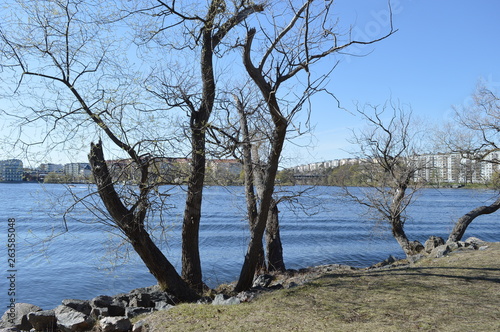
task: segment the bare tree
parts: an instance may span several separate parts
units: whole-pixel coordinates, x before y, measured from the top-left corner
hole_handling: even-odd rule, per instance
[[[411,114],[402,107],[391,103],[387,103],[381,107],[369,105],[362,108],[357,107],[357,112],[368,124],[368,128],[354,133],[352,141],[360,150],[358,157],[360,161],[361,180],[364,187],[359,192],[344,186],[345,192],[355,201],[368,209],[376,219],[388,222],[391,228],[392,234],[408,257],[419,252],[424,247],[417,241],[410,241],[404,230],[404,226],[407,219],[406,210],[413,200],[421,185],[416,177],[419,166],[416,159],[419,141],[418,132],[413,130],[414,123]]]
[[[294,6],[291,2],[280,8],[280,13],[272,17],[273,24],[272,31],[266,31],[265,26],[260,26],[263,39],[254,44],[257,34],[257,30],[253,28],[248,29],[246,38],[243,48],[243,61],[246,71],[261,93],[266,105],[266,110],[272,121],[272,128],[270,135],[269,149],[263,177],[263,188],[255,224],[251,226],[251,235],[249,244],[238,282],[235,288],[236,292],[245,290],[251,287],[258,260],[263,237],[272,203],[275,181],[281,154],[289,125],[294,117],[303,107],[311,95],[319,90],[327,74],[316,79],[312,79],[309,68],[319,61],[334,53],[340,52],[349,46],[355,44],[368,44],[378,41],[356,41],[348,40],[344,43],[339,42],[339,36],[330,25],[330,8],[334,1],[327,1],[317,2],[310,0],[305,2],[299,7]],[[293,103],[284,103],[284,99],[280,99],[280,87],[292,78],[301,79],[304,87],[302,92],[297,92],[296,98]],[[392,27],[388,34],[377,40],[385,38],[394,32]],[[282,25],[278,21],[278,17],[286,20]],[[256,66],[255,56],[259,60]]]
[[[131,116],[139,116],[143,112],[154,114],[155,109],[146,110],[145,105],[133,98],[142,97],[126,87],[133,86],[134,79],[123,70],[127,63],[118,54],[105,26],[100,26],[92,15],[99,11],[99,6],[90,2],[77,1],[25,3],[21,1],[12,5],[17,15],[0,28],[2,67],[8,69],[17,83],[12,98],[19,98],[34,92],[34,96],[28,100],[32,113],[22,117],[24,124],[43,120],[50,125],[45,137],[50,136],[64,124],[63,128],[69,138],[75,133],[104,135],[109,142],[127,155],[138,170],[137,187],[133,196],[121,196],[116,190],[104,156],[102,143],[92,144],[89,159],[100,197],[106,208],[107,216],[128,240],[163,289],[171,292],[181,300],[193,300],[198,297],[177,273],[173,267],[151,238],[147,230],[147,216],[151,203],[152,191],[158,184],[150,178],[151,157],[159,152],[158,148],[165,138],[143,139],[144,135],[135,130],[135,122],[127,123]]]
[[[500,149],[499,145],[500,133],[500,100],[497,94],[492,90],[480,83],[477,87],[472,97],[472,104],[460,107],[454,107],[455,115],[455,124],[447,127],[446,130],[438,132],[439,137],[444,139],[445,148],[453,152],[457,152],[464,158],[482,163],[489,163],[498,173],[500,162]],[[492,204],[475,208],[458,219],[448,238],[448,242],[456,242],[461,240],[467,228],[474,219],[482,215],[496,212],[500,207],[500,194]]]
[[[211,0],[205,15],[197,15],[191,6],[184,7],[179,5],[174,1],[169,2],[157,1],[158,5],[150,9],[150,14],[164,22],[165,18],[174,18],[174,24],[169,19],[166,24],[160,25],[154,32],[160,39],[171,32],[168,26],[185,25],[190,25],[186,38],[187,43],[181,44],[180,48],[196,48],[199,52],[200,78],[200,84],[178,80],[172,81],[170,77],[153,74],[152,79],[156,81],[157,89],[150,91],[165,100],[169,107],[183,108],[189,117],[189,138],[191,146],[191,173],[189,177],[182,232],[182,277],[194,288],[201,291],[203,288],[202,273],[199,250],[199,229],[201,217],[201,210],[206,168],[206,132],[209,125],[216,95],[216,74],[214,68],[214,59],[223,41],[230,31],[252,14],[264,10],[264,5],[250,3],[246,1],[233,1],[231,9],[224,1],[216,0]],[[173,50],[180,46],[168,47]],[[200,90],[191,91],[193,87]]]

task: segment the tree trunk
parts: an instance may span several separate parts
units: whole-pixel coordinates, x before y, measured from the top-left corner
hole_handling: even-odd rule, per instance
[[[264,183],[264,189],[258,214],[257,223],[251,229],[251,236],[250,241],[237,285],[235,287],[236,292],[247,290],[252,286],[254,274],[259,261],[259,252],[262,247],[262,241],[271,204],[272,196],[274,192],[274,185],[280,157],[286,134],[286,122],[284,118],[282,123],[278,122],[273,134],[272,141],[272,146],[265,174]]]
[[[201,217],[201,210],[203,189],[205,174],[205,134],[203,130],[192,130],[192,151],[191,174],[189,179],[182,231],[182,277],[191,287],[199,292],[203,290],[201,263],[199,251],[199,229]]]
[[[193,302],[200,298],[198,294],[192,289],[188,285],[179,275],[173,266],[154,243],[148,234],[143,228],[136,231],[126,234],[130,241],[134,249],[139,255],[151,273],[156,279],[161,289],[175,295],[182,301]]]
[[[394,220],[390,223],[392,223],[392,232],[393,236],[396,240],[407,256],[409,256],[413,255],[413,251],[412,251],[410,242],[407,237],[404,231],[403,226],[400,220]]]
[[[267,260],[268,271],[278,271],[283,272],[286,270],[283,257],[283,252],[281,240],[280,236],[279,223],[279,212],[277,203],[273,198],[271,205],[266,227]]]
[[[474,209],[461,217],[456,223],[453,229],[448,238],[447,242],[455,242],[461,240],[467,228],[472,221],[477,217],[481,215],[495,213],[500,207],[500,196],[494,203],[488,206],[481,206]]]
[[[186,284],[175,270],[173,266],[151,239],[144,227],[144,221],[146,214],[147,205],[140,201],[147,199],[142,196],[148,193],[142,190],[135,205],[130,210],[125,206],[115,190],[111,175],[104,158],[101,141],[97,144],[92,144],[89,159],[98,190],[100,196],[108,212],[116,225],[125,235],[143,261],[162,289],[170,292],[182,301],[193,301],[200,297]],[[147,172],[147,167],[143,167],[140,171]],[[147,178],[146,174],[140,178]]]

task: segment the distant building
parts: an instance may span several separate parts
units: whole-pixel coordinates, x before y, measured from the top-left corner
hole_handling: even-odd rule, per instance
[[[5,160],[0,161],[0,181],[11,182],[18,182],[23,180],[23,164],[21,160],[15,159],[11,159]]]
[[[232,159],[211,159],[206,162],[208,167],[211,168],[214,173],[222,176],[226,175],[239,176],[242,170],[242,165],[238,160]]]
[[[64,165],[64,173],[74,179],[78,179],[87,178],[90,176],[91,172],[91,168],[89,163],[69,163]]]
[[[430,183],[449,183],[456,184],[485,183],[490,182],[494,174],[500,172],[500,153],[494,152],[486,157],[484,161],[478,161],[465,158],[458,153],[445,153],[418,155],[410,158],[417,163],[418,170],[415,175],[415,180],[423,180]],[[292,169],[298,177],[302,173],[318,173],[322,170],[334,168],[345,165],[352,165],[361,161],[358,159],[338,159],[336,160],[326,161],[297,166]]]
[[[64,170],[64,166],[61,164],[46,163],[38,165],[38,169],[39,171],[45,173],[62,173]]]

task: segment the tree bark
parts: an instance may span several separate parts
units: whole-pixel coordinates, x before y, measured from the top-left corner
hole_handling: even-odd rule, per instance
[[[201,36],[202,43],[200,60],[202,83],[202,99],[198,110],[191,109],[190,121],[192,154],[192,172],[188,182],[188,191],[184,215],[182,235],[182,276],[193,288],[200,291],[204,288],[199,250],[199,228],[201,217],[201,208],[206,168],[205,162],[206,146],[205,148],[206,136],[205,131],[213,109],[216,91],[216,85],[213,66],[213,52],[230,30],[236,26],[253,13],[263,11],[265,6],[253,4],[241,10],[231,17],[215,31],[215,19],[222,9],[223,2],[212,0],[205,18]]]
[[[135,205],[130,210],[124,205],[114,187],[111,175],[104,158],[101,141],[97,144],[91,144],[91,151],[89,155],[89,159],[100,197],[111,217],[117,226],[125,235],[135,250],[141,258],[162,289],[171,293],[177,297],[180,301],[194,301],[200,297],[185,283],[165,256],[152,240],[144,227],[144,221],[146,214],[147,205],[140,201],[144,198],[140,196]],[[147,168],[143,168],[144,173]]]
[[[267,263],[269,272],[276,271],[283,272],[286,270],[283,257],[283,251],[280,234],[279,225],[279,212],[277,203],[273,198],[271,205],[266,227]]]
[[[274,131],[272,141],[272,147],[264,178],[264,190],[261,198],[261,202],[258,215],[257,222],[251,229],[251,237],[245,258],[235,290],[238,292],[248,290],[252,285],[255,272],[259,262],[259,253],[262,248],[262,241],[270,208],[272,197],[274,190],[274,182],[278,168],[279,160],[283,146],[286,133],[286,121],[278,124]]]
[[[500,196],[495,202],[488,206],[481,206],[476,208],[459,218],[454,227],[448,238],[447,242],[456,242],[461,240],[467,228],[474,219],[479,216],[486,214],[490,214],[496,212],[500,207]]]
[[[192,130],[192,151],[191,174],[189,178],[186,202],[185,207],[182,231],[182,277],[191,287],[199,292],[203,290],[201,263],[199,251],[199,228],[201,217],[201,210],[204,180],[205,176],[205,134],[203,129]]]
[[[274,89],[265,79],[261,71],[253,65],[250,56],[250,52],[253,38],[255,35],[255,29],[250,29],[247,34],[247,40],[244,48],[243,61],[247,72],[261,92],[266,104],[274,126],[271,138],[271,149],[268,158],[264,174],[263,189],[258,212],[258,217],[255,226],[251,228],[251,237],[245,258],[235,290],[236,292],[247,290],[252,286],[254,274],[259,260],[258,254],[260,250],[270,208],[280,158],[286,136],[286,132],[288,123],[281,113]]]

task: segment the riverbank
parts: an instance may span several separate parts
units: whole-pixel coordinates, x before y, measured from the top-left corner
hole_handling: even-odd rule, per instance
[[[479,250],[457,250],[441,258],[425,258],[413,264],[399,264],[378,268],[353,270],[346,268],[308,275],[313,280],[303,285],[263,294],[252,301],[238,305],[224,306],[185,304],[143,317],[143,323],[149,326],[149,331],[284,331],[407,331],[412,330],[435,331],[491,331],[500,330],[500,243],[487,243]]]

